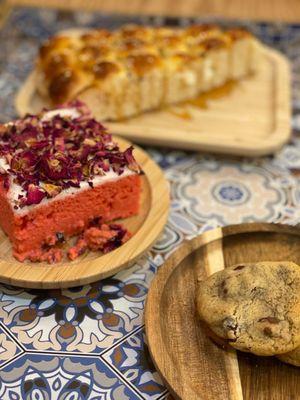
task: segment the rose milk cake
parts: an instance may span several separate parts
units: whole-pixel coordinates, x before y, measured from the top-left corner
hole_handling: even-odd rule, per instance
[[[88,109],[83,103],[77,101],[51,111],[44,111],[35,116],[30,115],[0,127],[0,225],[12,243],[14,257],[22,261],[45,246],[51,245],[65,237],[81,233],[95,218],[105,222],[138,214],[141,188],[140,169],[132,153],[132,147],[122,151],[101,123],[92,118]]]

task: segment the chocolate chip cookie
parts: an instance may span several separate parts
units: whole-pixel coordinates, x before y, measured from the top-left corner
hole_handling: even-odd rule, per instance
[[[216,273],[199,283],[197,295],[197,308],[200,317],[215,334],[235,348],[244,351],[260,355],[268,356],[290,352],[300,346],[300,267],[292,262],[262,262],[256,263],[234,265]]]
[[[300,367],[300,347],[297,347],[296,349],[290,352],[278,355],[277,358],[286,363],[288,363],[298,367]]]

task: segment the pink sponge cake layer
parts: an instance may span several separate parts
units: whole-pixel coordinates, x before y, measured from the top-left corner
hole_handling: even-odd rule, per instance
[[[24,260],[29,252],[40,249],[49,244],[55,235],[71,236],[82,232],[93,219],[100,217],[103,222],[129,217],[138,213],[141,188],[140,170],[132,154],[132,149],[121,152],[118,146],[107,133],[102,125],[91,119],[90,114],[80,102],[53,111],[45,112],[36,117],[30,117],[5,125],[0,133],[0,225],[11,241],[15,257],[20,260]],[[39,128],[31,130],[31,126]]]
[[[139,200],[141,183],[139,175],[131,175],[112,182],[108,182],[91,189],[83,190],[77,194],[68,196],[61,200],[53,201],[39,207],[35,207],[30,211],[24,214],[18,214],[14,212],[7,200],[6,192],[2,185],[0,188],[0,207],[1,211],[0,220],[0,225],[12,242],[14,250],[14,254],[17,258],[22,259],[22,255],[47,243],[47,239],[58,233],[62,233],[67,236],[71,236],[79,233],[87,226],[88,222],[97,217],[101,217],[102,221],[112,221],[119,218],[125,218],[137,214],[139,209]]]

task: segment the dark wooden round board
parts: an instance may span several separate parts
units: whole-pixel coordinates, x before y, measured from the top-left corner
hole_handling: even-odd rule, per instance
[[[236,263],[266,261],[279,261],[288,260],[300,264],[300,229],[285,225],[261,223],[249,223],[220,228],[207,232],[184,244],[172,255],[160,269],[151,286],[147,299],[145,319],[147,339],[153,361],[167,386],[176,399],[193,400],[293,400],[300,399],[300,369],[283,363],[273,357],[258,357],[245,353],[232,351],[228,352],[216,346],[201,329],[195,310],[195,292],[198,281],[222,268]]]

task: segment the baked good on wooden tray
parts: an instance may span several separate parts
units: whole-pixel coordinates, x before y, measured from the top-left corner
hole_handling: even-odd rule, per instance
[[[85,102],[96,116],[104,120],[118,120],[136,115],[140,113],[194,98],[201,93],[220,86],[231,80],[239,80],[254,72],[258,68],[260,51],[257,39],[246,30],[239,28],[224,30],[217,25],[191,25],[185,28],[156,27],[128,25],[112,32],[103,29],[66,31],[51,38],[40,48],[35,70],[36,85],[38,92],[49,105],[54,106],[76,98]]]
[[[229,267],[212,275],[205,280],[199,283],[197,295],[197,310],[200,318],[205,324],[206,331],[211,331],[221,342],[236,349],[264,356],[280,355],[280,359],[287,362],[294,360],[293,365],[299,365],[300,327],[300,267],[292,262],[262,262],[250,264],[240,264]]]
[[[44,111],[37,115],[29,115],[16,121],[0,126],[0,225],[12,243],[14,256],[19,260],[44,261],[53,262],[60,261],[62,257],[61,249],[54,247],[72,235],[81,234],[77,243],[68,253],[70,259],[74,259],[88,247],[93,250],[110,251],[124,242],[128,237],[128,233],[120,225],[107,223],[119,218],[125,218],[138,213],[141,188],[140,168],[134,158],[131,147],[122,151],[101,123],[92,118],[87,107],[78,100],[50,111]]]

